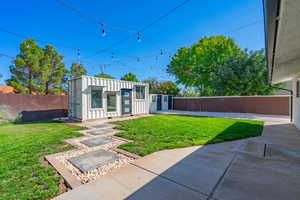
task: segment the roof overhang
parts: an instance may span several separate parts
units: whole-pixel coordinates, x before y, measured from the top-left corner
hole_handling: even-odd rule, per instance
[[[300,75],[300,0],[263,0],[264,8],[265,27],[266,49],[267,63],[269,74],[269,81],[272,83],[284,82]]]

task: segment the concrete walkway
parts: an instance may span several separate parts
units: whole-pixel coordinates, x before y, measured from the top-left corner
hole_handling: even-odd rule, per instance
[[[296,200],[300,199],[300,132],[292,125],[287,123],[288,119],[273,118],[267,117],[262,117],[266,122],[262,136],[254,138],[224,143],[161,151],[146,156],[127,166],[114,171],[92,183],[84,185],[59,196],[54,199],[61,200],[119,200],[123,199],[138,200],[192,200],[196,199],[201,200],[209,199],[214,200],[273,200],[278,199],[287,200]],[[255,119],[261,117],[256,115]]]

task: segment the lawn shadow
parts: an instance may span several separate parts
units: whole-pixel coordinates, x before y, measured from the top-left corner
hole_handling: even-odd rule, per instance
[[[246,138],[252,137],[261,136],[263,129],[263,124],[254,124],[246,122],[235,122],[235,123],[228,127],[216,136],[204,144],[211,144],[223,142],[228,141],[232,141],[241,139]]]

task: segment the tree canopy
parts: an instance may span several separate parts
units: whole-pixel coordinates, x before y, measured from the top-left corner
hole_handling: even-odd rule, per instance
[[[121,80],[129,81],[138,82],[139,81],[136,75],[132,73],[127,73],[121,77]]]
[[[153,94],[157,94],[158,91],[160,86],[160,81],[159,81],[155,78],[153,77],[151,77],[147,79],[142,82],[150,84],[149,85],[149,93]]]
[[[56,51],[54,47],[50,45],[46,45],[44,49],[44,56],[42,60],[43,72],[41,73],[40,80],[40,84],[43,85],[43,90],[42,92],[46,94],[53,93],[59,93],[62,89],[62,85],[64,80],[64,76],[67,72],[67,70],[65,67],[65,65],[62,60],[63,60],[63,56],[62,56]]]
[[[74,62],[71,65],[71,70],[70,68],[69,74],[72,76],[76,76],[87,75],[87,71],[85,67],[81,64]]]
[[[83,75],[87,73],[87,71],[82,65],[75,63],[72,64],[70,72],[68,72],[63,61],[63,56],[58,53],[55,48],[51,45],[47,45],[43,48],[38,45],[35,40],[30,38],[23,41],[20,45],[20,53],[18,54],[10,67],[11,77],[6,81],[7,85],[14,87],[15,92],[19,93],[40,94],[61,94],[65,87],[65,83],[68,75]]]
[[[42,86],[38,83],[41,79],[41,72],[43,72],[43,67],[41,63],[44,53],[43,49],[37,45],[37,44],[33,39],[29,38],[29,39],[23,41],[20,45],[20,53],[18,54],[10,67],[10,71],[12,75],[10,79],[7,80],[7,84],[14,87],[15,91],[21,93],[28,93],[30,94],[37,91],[38,92],[42,90],[41,88]]]
[[[101,72],[103,73],[100,73],[94,76],[100,78],[114,79],[116,79],[114,77],[108,74]]]
[[[245,54],[241,54],[237,56],[228,58],[220,69],[218,73],[219,79],[217,80],[216,89],[217,94],[224,96],[239,95],[239,96],[248,95],[261,95],[272,94],[276,89],[276,87],[281,87],[283,84],[276,84],[272,88],[268,83],[268,72],[266,66],[266,62],[263,48],[262,50],[254,51],[249,52],[245,51]]]
[[[267,84],[267,70],[265,66],[265,59],[263,51],[249,52],[240,48],[233,39],[223,36],[213,36],[209,37],[205,37],[190,47],[183,47],[179,49],[172,59],[167,68],[167,72],[175,76],[177,82],[182,84],[186,87],[192,87],[198,89],[200,94],[203,96],[214,96],[237,95],[263,95],[271,94],[274,90]]]
[[[178,95],[180,91],[180,90],[176,84],[177,83],[175,83],[171,81],[159,81],[155,78],[150,78],[143,81],[144,82],[149,84],[149,92],[152,94],[161,94]]]

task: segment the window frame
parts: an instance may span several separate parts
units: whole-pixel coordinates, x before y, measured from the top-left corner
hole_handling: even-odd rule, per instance
[[[145,100],[146,98],[146,87],[141,85],[137,85],[139,86],[135,86],[135,93],[136,93],[135,95],[137,100]],[[142,88],[143,90],[140,89]],[[142,96],[139,96],[140,95]]]
[[[166,103],[168,102],[168,96],[165,95],[163,100],[165,104]]]
[[[95,110],[99,109],[103,109],[104,108],[103,103],[104,102],[103,99],[103,87],[97,86],[90,86],[90,109]],[[93,90],[97,90],[100,91],[101,102],[100,103],[100,107],[93,107]]]
[[[117,112],[117,92],[115,91],[108,91],[106,94],[106,112],[110,113],[115,112]],[[115,110],[111,111],[108,110],[108,102],[109,104],[108,96],[111,95],[113,95],[111,94],[115,95]]]

